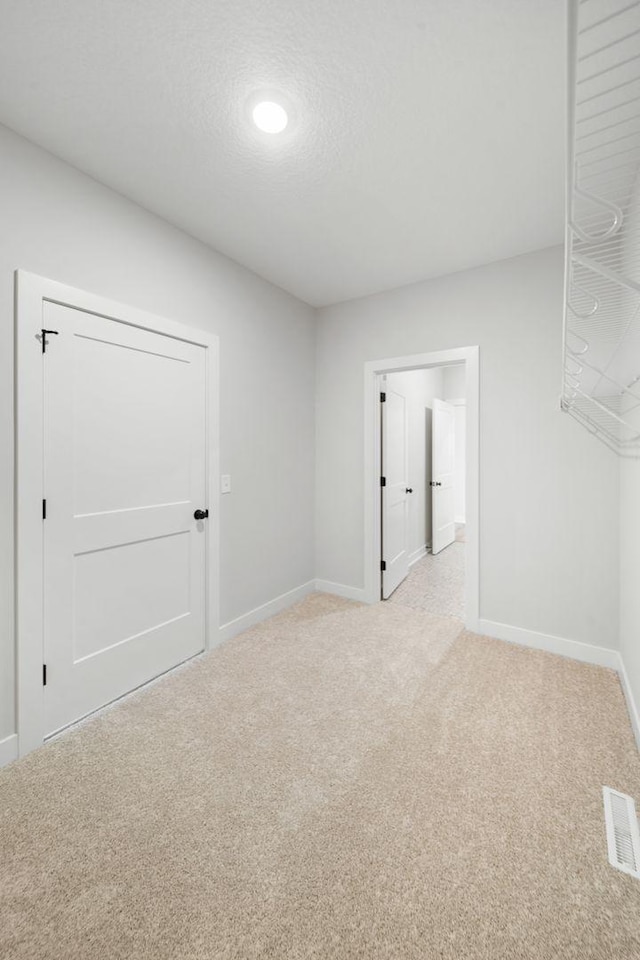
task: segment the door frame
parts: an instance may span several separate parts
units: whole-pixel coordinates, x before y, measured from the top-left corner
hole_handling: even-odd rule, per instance
[[[379,473],[386,478],[384,487],[380,486],[379,498],[380,502],[381,546],[380,554],[382,555],[385,539],[384,535],[387,524],[388,516],[385,512],[387,499],[393,486],[389,479],[389,464],[385,462],[385,442],[388,447],[388,435],[389,399],[391,392],[401,397],[404,403],[404,435],[403,442],[404,448],[403,483],[405,490],[403,505],[404,513],[404,552],[407,572],[389,593],[389,598],[407,576],[410,566],[410,554],[408,548],[408,524],[410,509],[410,504],[407,498],[406,486],[409,482],[409,429],[408,404],[407,397],[389,386],[386,382],[384,376],[378,378],[380,385],[380,393],[385,392],[385,404],[380,403],[380,442]],[[387,563],[385,570],[380,572],[380,584],[379,599],[385,599],[385,578],[391,574],[393,561],[391,556],[387,555],[386,559]]]
[[[44,461],[44,403],[41,340],[44,302],[51,302],[200,346],[205,349],[206,391],[206,476],[207,504],[214,521],[207,525],[205,588],[205,651],[215,644],[219,630],[219,484],[217,480],[219,473],[219,337],[213,334],[23,270],[15,271],[15,393],[16,411],[15,444],[15,557],[16,718],[19,757],[43,744],[45,736],[43,683],[44,625],[43,591],[44,587],[42,501],[45,495],[43,483]]]
[[[390,373],[465,363],[466,407],[466,476],[465,625],[468,630],[477,632],[479,619],[479,586],[480,564],[479,523],[479,346],[470,346],[364,362],[364,572],[365,576],[364,597],[366,603],[375,603],[379,601],[381,533],[380,483],[379,479],[381,415],[379,399],[381,376]]]

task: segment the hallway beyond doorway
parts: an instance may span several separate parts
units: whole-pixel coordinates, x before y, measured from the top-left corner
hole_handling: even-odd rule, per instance
[[[456,527],[456,541],[435,556],[429,553],[413,565],[408,575],[391,596],[388,602],[393,602],[439,616],[464,620],[465,577],[465,550],[464,525],[459,523]]]
[[[364,588],[357,598],[375,604],[385,595],[389,597],[410,571],[408,562],[394,577],[400,560],[409,561],[421,556],[433,541],[428,523],[414,525],[413,530],[424,530],[424,536],[403,547],[401,536],[390,536],[389,519],[384,510],[385,499],[393,507],[391,492],[417,500],[422,487],[420,472],[404,470],[383,462],[385,446],[383,410],[386,406],[389,377],[410,371],[431,370],[464,366],[464,389],[449,401],[463,400],[465,405],[464,456],[464,510],[439,525],[450,534],[455,534],[455,522],[465,522],[463,623],[467,629],[477,630],[479,603],[479,552],[478,531],[479,509],[478,467],[479,399],[479,348],[471,346],[364,362],[364,418],[365,440],[364,503]],[[431,477],[425,476],[425,486],[433,491],[432,482],[442,492],[451,488],[445,477],[433,479],[433,428],[431,446]],[[418,440],[406,448],[420,449]],[[452,544],[455,536],[446,536],[445,543]],[[402,484],[402,473],[406,473],[406,485]],[[427,440],[428,424],[422,436]],[[387,497],[381,497],[381,489],[386,491]],[[429,408],[428,398],[422,406]],[[436,397],[441,390],[433,390]],[[388,482],[392,472],[394,479]]]

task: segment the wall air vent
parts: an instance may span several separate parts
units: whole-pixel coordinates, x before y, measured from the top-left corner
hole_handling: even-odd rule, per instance
[[[640,880],[640,834],[634,800],[629,796],[603,786],[604,809],[609,861],[612,866]]]

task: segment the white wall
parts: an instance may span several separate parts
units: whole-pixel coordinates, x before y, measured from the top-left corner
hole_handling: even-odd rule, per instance
[[[464,523],[466,515],[466,503],[465,499],[466,483],[466,416],[465,399],[466,395],[465,372],[465,364],[458,364],[443,368],[443,388],[442,399],[451,402],[455,402],[454,475],[454,515],[456,523]]]
[[[408,461],[408,480],[413,493],[409,498],[408,522],[409,526],[408,548],[410,561],[431,542],[431,493],[428,483],[431,478],[431,425],[430,414],[434,398],[442,395],[443,372],[441,368],[399,372],[386,375],[386,384],[389,389],[395,389],[407,398]]]
[[[13,272],[18,267],[217,333],[221,351],[221,469],[232,476],[233,492],[221,499],[221,621],[228,621],[314,577],[313,536],[314,466],[314,310],[0,126],[0,464],[0,740],[14,730],[13,547]]]
[[[616,647],[618,631],[618,506],[617,502],[618,466],[616,457],[559,409],[563,288],[563,249],[553,248],[319,311],[317,362],[317,576],[353,587],[363,586],[363,367],[364,361],[480,344],[480,614],[483,619],[598,645]]]
[[[640,711],[640,459],[621,459],[620,466],[620,645],[621,655],[636,708]],[[637,253],[640,234],[640,173],[636,179],[633,195],[623,227],[623,250],[626,255],[624,270],[625,275],[636,282],[640,282],[640,266]],[[640,345],[638,341],[636,325],[624,347],[627,356],[633,356],[635,363],[634,375],[640,374]],[[634,428],[640,431],[640,410],[636,409],[629,418]],[[631,308],[637,299],[630,295],[629,299]],[[632,387],[636,394],[640,383]],[[640,737],[640,730],[636,730],[636,735]]]
[[[622,460],[620,467],[620,648],[622,658],[637,710],[640,710],[640,460]],[[640,427],[640,416],[637,423]]]

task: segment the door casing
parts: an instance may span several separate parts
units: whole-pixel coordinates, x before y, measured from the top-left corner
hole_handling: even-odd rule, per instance
[[[380,430],[381,416],[379,397],[382,374],[465,363],[467,424],[466,429],[466,474],[465,627],[477,632],[479,619],[479,579],[480,557],[479,530],[479,346],[469,346],[433,352],[369,361],[364,363],[364,543],[364,600],[368,603],[379,602],[380,592],[381,526],[380,495]]]
[[[383,383],[385,400],[381,407],[381,476],[385,476],[385,486],[381,488],[382,543],[384,547],[385,570],[381,573],[381,599],[387,599],[403,581],[409,572],[408,529],[409,506],[407,485],[409,481],[408,460],[407,399],[398,390]],[[394,475],[397,464],[397,458],[389,455],[388,448],[396,445],[400,436],[402,444],[402,473],[400,478]],[[397,533],[398,515],[400,510],[403,530],[402,549],[395,554],[388,541],[395,538],[392,533]],[[397,404],[399,398],[402,402],[402,428],[398,430],[397,414],[399,410]]]
[[[42,677],[43,655],[43,538],[42,501],[46,495],[43,482],[44,464],[43,378],[41,337],[43,302],[49,301],[201,346],[205,349],[206,382],[207,498],[211,519],[207,532],[205,595],[205,649],[210,649],[218,638],[219,618],[219,423],[219,338],[215,335],[19,269],[15,275],[16,286],[15,343],[16,396],[15,469],[15,601],[17,730],[19,757],[43,744],[45,727]]]

